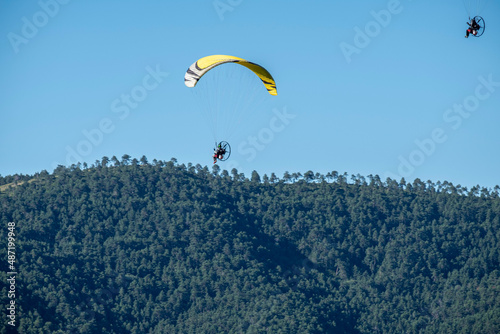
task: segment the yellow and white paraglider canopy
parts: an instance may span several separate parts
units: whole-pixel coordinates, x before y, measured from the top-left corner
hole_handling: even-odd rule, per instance
[[[198,60],[190,66],[185,75],[185,83],[187,87],[195,87],[202,76],[215,67],[227,63],[237,63],[249,69],[259,77],[268,91],[272,95],[277,95],[276,84],[271,74],[266,69],[259,65],[237,57],[225,55],[213,55],[211,56],[204,57]]]

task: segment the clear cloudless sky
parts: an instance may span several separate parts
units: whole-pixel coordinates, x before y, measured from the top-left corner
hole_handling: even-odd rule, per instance
[[[236,168],[248,177],[254,169],[262,176],[274,172],[280,178],[284,172],[337,172],[412,180],[447,181],[469,187],[477,184],[490,188],[500,184],[500,2],[495,0],[481,1],[487,6],[480,12],[487,24],[483,37],[464,39],[468,14],[462,0],[425,1],[395,0],[338,1],[258,0],[171,1],[159,0],[60,0],[20,1],[0,0],[0,175],[31,174],[45,170],[50,172],[59,164],[69,166],[77,160],[91,164],[103,157],[130,155],[138,159],[145,155],[149,161],[177,159],[179,163],[211,166],[213,140],[207,124],[197,111],[192,92],[184,84],[184,73],[194,61],[206,55],[223,54],[239,56],[264,66],[272,73],[279,91],[256,117],[248,117],[231,139],[233,153],[228,161],[219,164],[222,169]],[[127,114],[116,101],[133,92],[139,98]]]

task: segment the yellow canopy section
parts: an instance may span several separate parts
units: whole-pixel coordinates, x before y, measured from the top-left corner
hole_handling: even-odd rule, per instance
[[[203,75],[216,66],[228,63],[237,63],[248,68],[253,72],[261,79],[270,95],[277,95],[276,84],[271,74],[264,68],[259,65],[237,57],[225,55],[213,55],[211,56],[203,57],[190,66],[185,75],[185,84],[189,87],[194,87]]]

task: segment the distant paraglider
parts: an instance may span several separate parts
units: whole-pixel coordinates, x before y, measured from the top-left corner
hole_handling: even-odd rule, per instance
[[[213,55],[199,59],[189,67],[184,77],[185,85],[191,88],[198,87],[193,90],[202,110],[201,110],[210,125],[216,144],[213,156],[214,164],[218,161],[226,161],[231,153],[231,147],[227,141],[218,141],[217,136],[222,135],[227,140],[234,130],[237,124],[241,121],[241,117],[245,110],[256,109],[254,102],[263,98],[262,90],[262,84],[271,96],[276,96],[277,92],[275,80],[267,70],[259,65],[237,57],[225,55]],[[204,84],[198,85],[199,81],[206,76],[210,77],[205,80]],[[224,64],[236,64],[242,66],[233,66]],[[254,72],[252,76],[248,77],[248,73]],[[216,66],[218,70],[212,71]]]

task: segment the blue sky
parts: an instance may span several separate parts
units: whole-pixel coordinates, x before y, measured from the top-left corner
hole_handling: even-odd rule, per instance
[[[104,156],[121,158],[125,153],[137,158],[168,160],[174,157],[180,162],[211,166],[213,138],[193,99],[193,93],[183,83],[184,72],[196,59],[213,54],[227,54],[241,57],[262,65],[272,73],[277,83],[278,95],[260,106],[259,112],[249,115],[230,140],[233,152],[229,161],[218,164],[224,169],[235,168],[249,176],[254,169],[261,174],[314,171],[326,174],[330,171],[413,180],[447,181],[469,187],[477,184],[491,188],[500,183],[499,165],[500,123],[500,3],[489,0],[481,13],[487,24],[483,37],[465,39],[467,12],[463,1],[396,1],[269,1],[251,0],[166,1],[70,0],[12,1],[0,0],[0,125],[0,174],[4,176],[17,173],[30,174],[44,170],[51,172],[57,164],[69,165],[77,160],[91,164]],[[132,94],[138,99],[125,103],[123,97]]]

